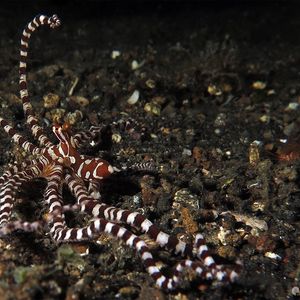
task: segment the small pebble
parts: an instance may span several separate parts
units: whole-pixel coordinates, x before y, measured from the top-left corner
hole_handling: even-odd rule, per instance
[[[218,238],[222,245],[227,245],[226,239],[227,235],[229,235],[231,231],[229,230],[225,230],[221,225],[220,230],[218,234]]]
[[[113,50],[111,54],[111,58],[114,59],[115,59],[121,55],[121,52],[117,50]]]
[[[226,126],[227,122],[226,121],[226,114],[222,113],[221,113],[219,114],[218,114],[214,122],[214,126],[217,127],[222,127]]]
[[[252,83],[252,88],[258,90],[262,90],[266,88],[266,83],[265,83],[261,81],[257,81]]]
[[[160,110],[160,105],[155,104],[157,103],[152,103],[153,102],[149,103],[146,103],[144,107],[144,110],[148,113],[150,113],[154,115],[159,116],[161,111]]]
[[[291,290],[292,295],[295,296],[300,296],[300,290],[298,286],[294,286]]]
[[[156,85],[155,84],[154,80],[150,79],[148,79],[145,84],[146,84],[147,87],[151,89],[155,88]]]
[[[135,90],[129,98],[128,97],[127,103],[131,105],[134,105],[139,100],[140,92],[137,90]]]
[[[44,107],[47,108],[56,108],[58,106],[60,99],[60,97],[56,94],[50,93],[48,94],[43,96],[44,103]]]
[[[199,200],[197,196],[192,193],[189,189],[184,188],[175,192],[173,204],[172,203],[173,208],[188,207],[188,208],[198,210],[199,208]]]
[[[69,112],[64,119],[67,122],[71,125],[73,125],[81,121],[83,117],[83,115],[81,111],[80,110],[76,110],[73,112]]]
[[[48,111],[45,116],[46,116],[47,119],[51,120],[51,123],[61,123],[65,115],[65,109],[59,108],[54,108],[56,109],[52,109],[49,113]]]
[[[192,151],[189,149],[184,148],[182,154],[182,155],[187,156],[191,156],[192,155]]]
[[[268,90],[267,94],[268,96],[273,95],[277,94],[276,93],[275,90],[271,89],[272,90]]]
[[[113,134],[112,135],[112,141],[115,143],[120,143],[120,142],[122,138],[120,134],[115,133]]]
[[[133,60],[131,64],[131,69],[134,70],[138,69],[140,67],[139,63],[135,60]]]
[[[209,94],[214,96],[218,96],[222,95],[222,91],[217,87],[215,87],[217,86],[212,84],[208,86],[207,90]]]
[[[250,165],[254,166],[255,165],[260,161],[260,151],[259,146],[260,148],[261,142],[256,140],[252,142],[249,147],[249,161]]]
[[[259,119],[260,121],[264,123],[268,123],[270,120],[270,116],[268,115],[262,115]]]
[[[89,105],[89,100],[86,98],[82,96],[71,96],[69,99],[77,104],[82,107],[87,107],[85,106]]]
[[[299,107],[299,103],[295,102],[290,102],[286,108],[285,107],[285,111],[291,111],[295,110]]]
[[[267,257],[271,259],[280,260],[283,258],[277,254],[276,254],[272,252],[267,252],[263,255],[265,255],[265,257]]]
[[[258,211],[263,212],[265,209],[265,204],[257,201],[255,201],[251,206],[252,211],[255,212],[260,212]]]

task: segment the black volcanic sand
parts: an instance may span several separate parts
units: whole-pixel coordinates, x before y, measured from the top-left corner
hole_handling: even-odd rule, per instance
[[[87,145],[82,151],[96,157],[103,157],[116,166],[152,160],[158,171],[120,173],[102,184],[102,200],[108,204],[141,212],[166,232],[189,242],[195,232],[203,233],[216,261],[232,268],[238,259],[243,265],[239,280],[232,285],[198,280],[191,271],[185,272],[179,289],[171,293],[159,291],[145,270],[140,259],[134,252],[109,236],[101,236],[97,242],[63,245],[56,245],[47,234],[16,232],[0,241],[0,299],[231,299],[296,299],[299,294],[300,267],[299,242],[299,180],[300,30],[299,7],[274,5],[245,7],[230,5],[218,7],[218,4],[202,6],[148,3],[145,7],[133,3],[129,5],[89,2],[83,5],[78,1],[60,7],[56,4],[34,5],[30,8],[12,4],[3,5],[0,10],[0,84],[1,116],[11,121],[22,134],[32,140],[30,133],[26,128],[18,90],[18,51],[20,35],[24,25],[39,12],[56,13],[62,18],[62,26],[54,31],[43,28],[33,37],[29,57],[29,84],[31,99],[37,115],[54,142],[50,125],[55,117],[72,120],[74,132],[99,124],[104,127],[99,142],[95,147]],[[17,194],[14,217],[32,221],[46,216],[43,206],[44,181],[40,179],[23,186]],[[21,162],[24,158],[24,152],[13,145],[2,129],[1,133],[0,162],[2,171],[15,160]],[[150,244],[156,257],[166,266],[174,266],[179,258]],[[70,226],[82,226],[89,220],[84,215],[67,213],[67,221]],[[75,201],[65,188],[63,192],[65,203]],[[43,97],[50,98],[49,93],[53,93],[50,107],[44,104]],[[135,90],[140,96],[130,104],[128,100]],[[287,139],[287,144],[280,143],[281,139]],[[54,98],[61,100],[54,104]],[[90,254],[82,255],[88,249]]]

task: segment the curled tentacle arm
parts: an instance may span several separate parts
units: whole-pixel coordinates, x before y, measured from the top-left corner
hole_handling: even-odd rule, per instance
[[[38,121],[33,112],[32,106],[29,99],[28,89],[27,82],[27,60],[29,44],[30,38],[32,33],[39,27],[45,25],[49,26],[51,28],[55,28],[60,25],[60,21],[56,14],[51,17],[48,17],[44,15],[37,15],[32,21],[28,23],[26,27],[23,31],[21,39],[20,56],[19,72],[20,76],[19,82],[20,88],[20,94],[23,104],[23,109],[26,117],[26,121],[30,128],[34,137],[39,141],[40,145],[47,146],[53,145],[47,137],[44,132],[43,128],[38,125]]]
[[[0,124],[1,126],[4,130],[12,139],[12,140],[25,150],[27,152],[35,155],[36,154],[40,154],[42,153],[42,149],[37,147],[31,143],[26,140],[23,136],[17,133],[15,129],[11,126],[9,124],[7,121],[0,117]]]
[[[42,174],[44,165],[41,163],[36,164],[36,165],[29,167],[24,171],[19,172],[14,175],[8,179],[9,180],[2,185],[0,191],[0,224],[7,223],[11,215],[12,210],[14,205],[14,199],[16,192],[18,188],[22,183],[32,179],[38,177]]]
[[[92,126],[89,130],[86,130],[79,132],[71,137],[71,143],[74,148],[78,149],[88,144],[92,145],[96,144],[95,140],[97,140],[102,131],[103,127]]]

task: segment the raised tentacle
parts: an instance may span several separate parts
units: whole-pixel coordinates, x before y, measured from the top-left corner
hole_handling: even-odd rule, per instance
[[[20,60],[19,71],[20,77],[19,81],[20,89],[20,94],[23,104],[23,108],[26,119],[26,122],[29,126],[33,135],[39,142],[41,146],[45,146],[47,147],[52,145],[51,141],[47,137],[44,133],[43,128],[38,125],[38,121],[33,112],[32,106],[29,99],[26,74],[27,72],[27,58],[30,38],[32,33],[39,27],[43,25],[47,25],[51,28],[55,28],[60,25],[60,21],[56,15],[51,16],[53,17],[48,17],[44,15],[38,15],[30,22],[27,25],[23,31],[21,39],[20,56]]]

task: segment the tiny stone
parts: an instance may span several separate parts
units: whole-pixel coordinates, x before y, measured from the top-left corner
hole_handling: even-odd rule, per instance
[[[144,107],[144,110],[149,113],[153,113],[151,114],[155,115],[159,116],[160,114],[160,106],[154,103],[146,103]]]
[[[133,60],[131,64],[131,69],[134,70],[138,69],[140,65],[139,64],[136,60]]]
[[[285,107],[285,111],[288,111],[295,110],[299,107],[299,103],[295,102],[290,102],[286,108]]]
[[[47,116],[45,117],[53,122],[51,123],[61,123],[61,121],[62,121],[65,114],[65,109],[58,108],[54,108],[56,109],[52,109],[49,113],[48,111],[45,116]]]
[[[268,115],[264,115],[260,117],[259,120],[264,123],[268,123],[270,120],[270,116]]]
[[[193,155],[192,154],[192,151],[189,149],[185,149],[187,148],[183,149],[182,155],[189,156]]]
[[[74,111],[76,112],[71,113],[71,112],[67,114],[65,118],[63,119],[71,125],[73,125],[77,123],[82,120],[83,116],[82,112],[79,110]]]
[[[265,204],[263,203],[257,202],[253,202],[252,206],[251,207],[253,212],[257,212],[259,211],[263,212],[265,208]]]
[[[117,50],[113,50],[111,54],[111,58],[114,59],[115,59],[121,55],[121,52]]]
[[[276,93],[274,89],[270,89],[272,90],[268,90],[267,94],[268,96],[273,95],[277,94]]]
[[[80,106],[83,107],[85,107],[89,104],[89,100],[86,98],[82,96],[72,96],[71,95],[70,100],[74,102]]]
[[[214,131],[216,135],[220,135],[221,134],[221,130],[218,128],[214,130]]]
[[[58,106],[60,99],[60,97],[56,94],[50,93],[48,94],[43,97],[44,103],[44,107],[47,108],[56,108]]]
[[[279,255],[272,252],[266,252],[265,255],[265,257],[267,257],[271,259],[281,260],[282,259],[280,255],[279,257]]]
[[[223,113],[219,113],[221,114],[218,114],[214,122],[214,126],[218,127],[222,127],[226,126],[226,115]]]
[[[148,79],[145,84],[146,84],[147,87],[151,89],[155,88],[155,84],[154,80],[150,79]]]
[[[114,133],[112,136],[112,141],[116,143],[120,143],[120,142],[122,138],[120,134]]]
[[[132,95],[128,98],[127,103],[131,105],[134,105],[139,99],[140,94],[138,90],[135,90]]]
[[[138,195],[134,195],[133,198],[133,203],[137,204],[138,206],[141,202],[141,200],[139,196]]]
[[[260,160],[260,155],[259,146],[262,144],[258,141],[256,140],[252,142],[249,147],[249,161],[250,165],[256,165]]]
[[[252,88],[258,90],[262,90],[266,88],[266,83],[265,83],[261,81],[257,81],[252,83]]]
[[[212,84],[208,86],[207,90],[210,95],[218,96],[222,95],[222,91],[217,87],[215,87],[217,86]]]
[[[295,296],[300,296],[300,290],[298,286],[294,286],[291,290],[292,295]]]

